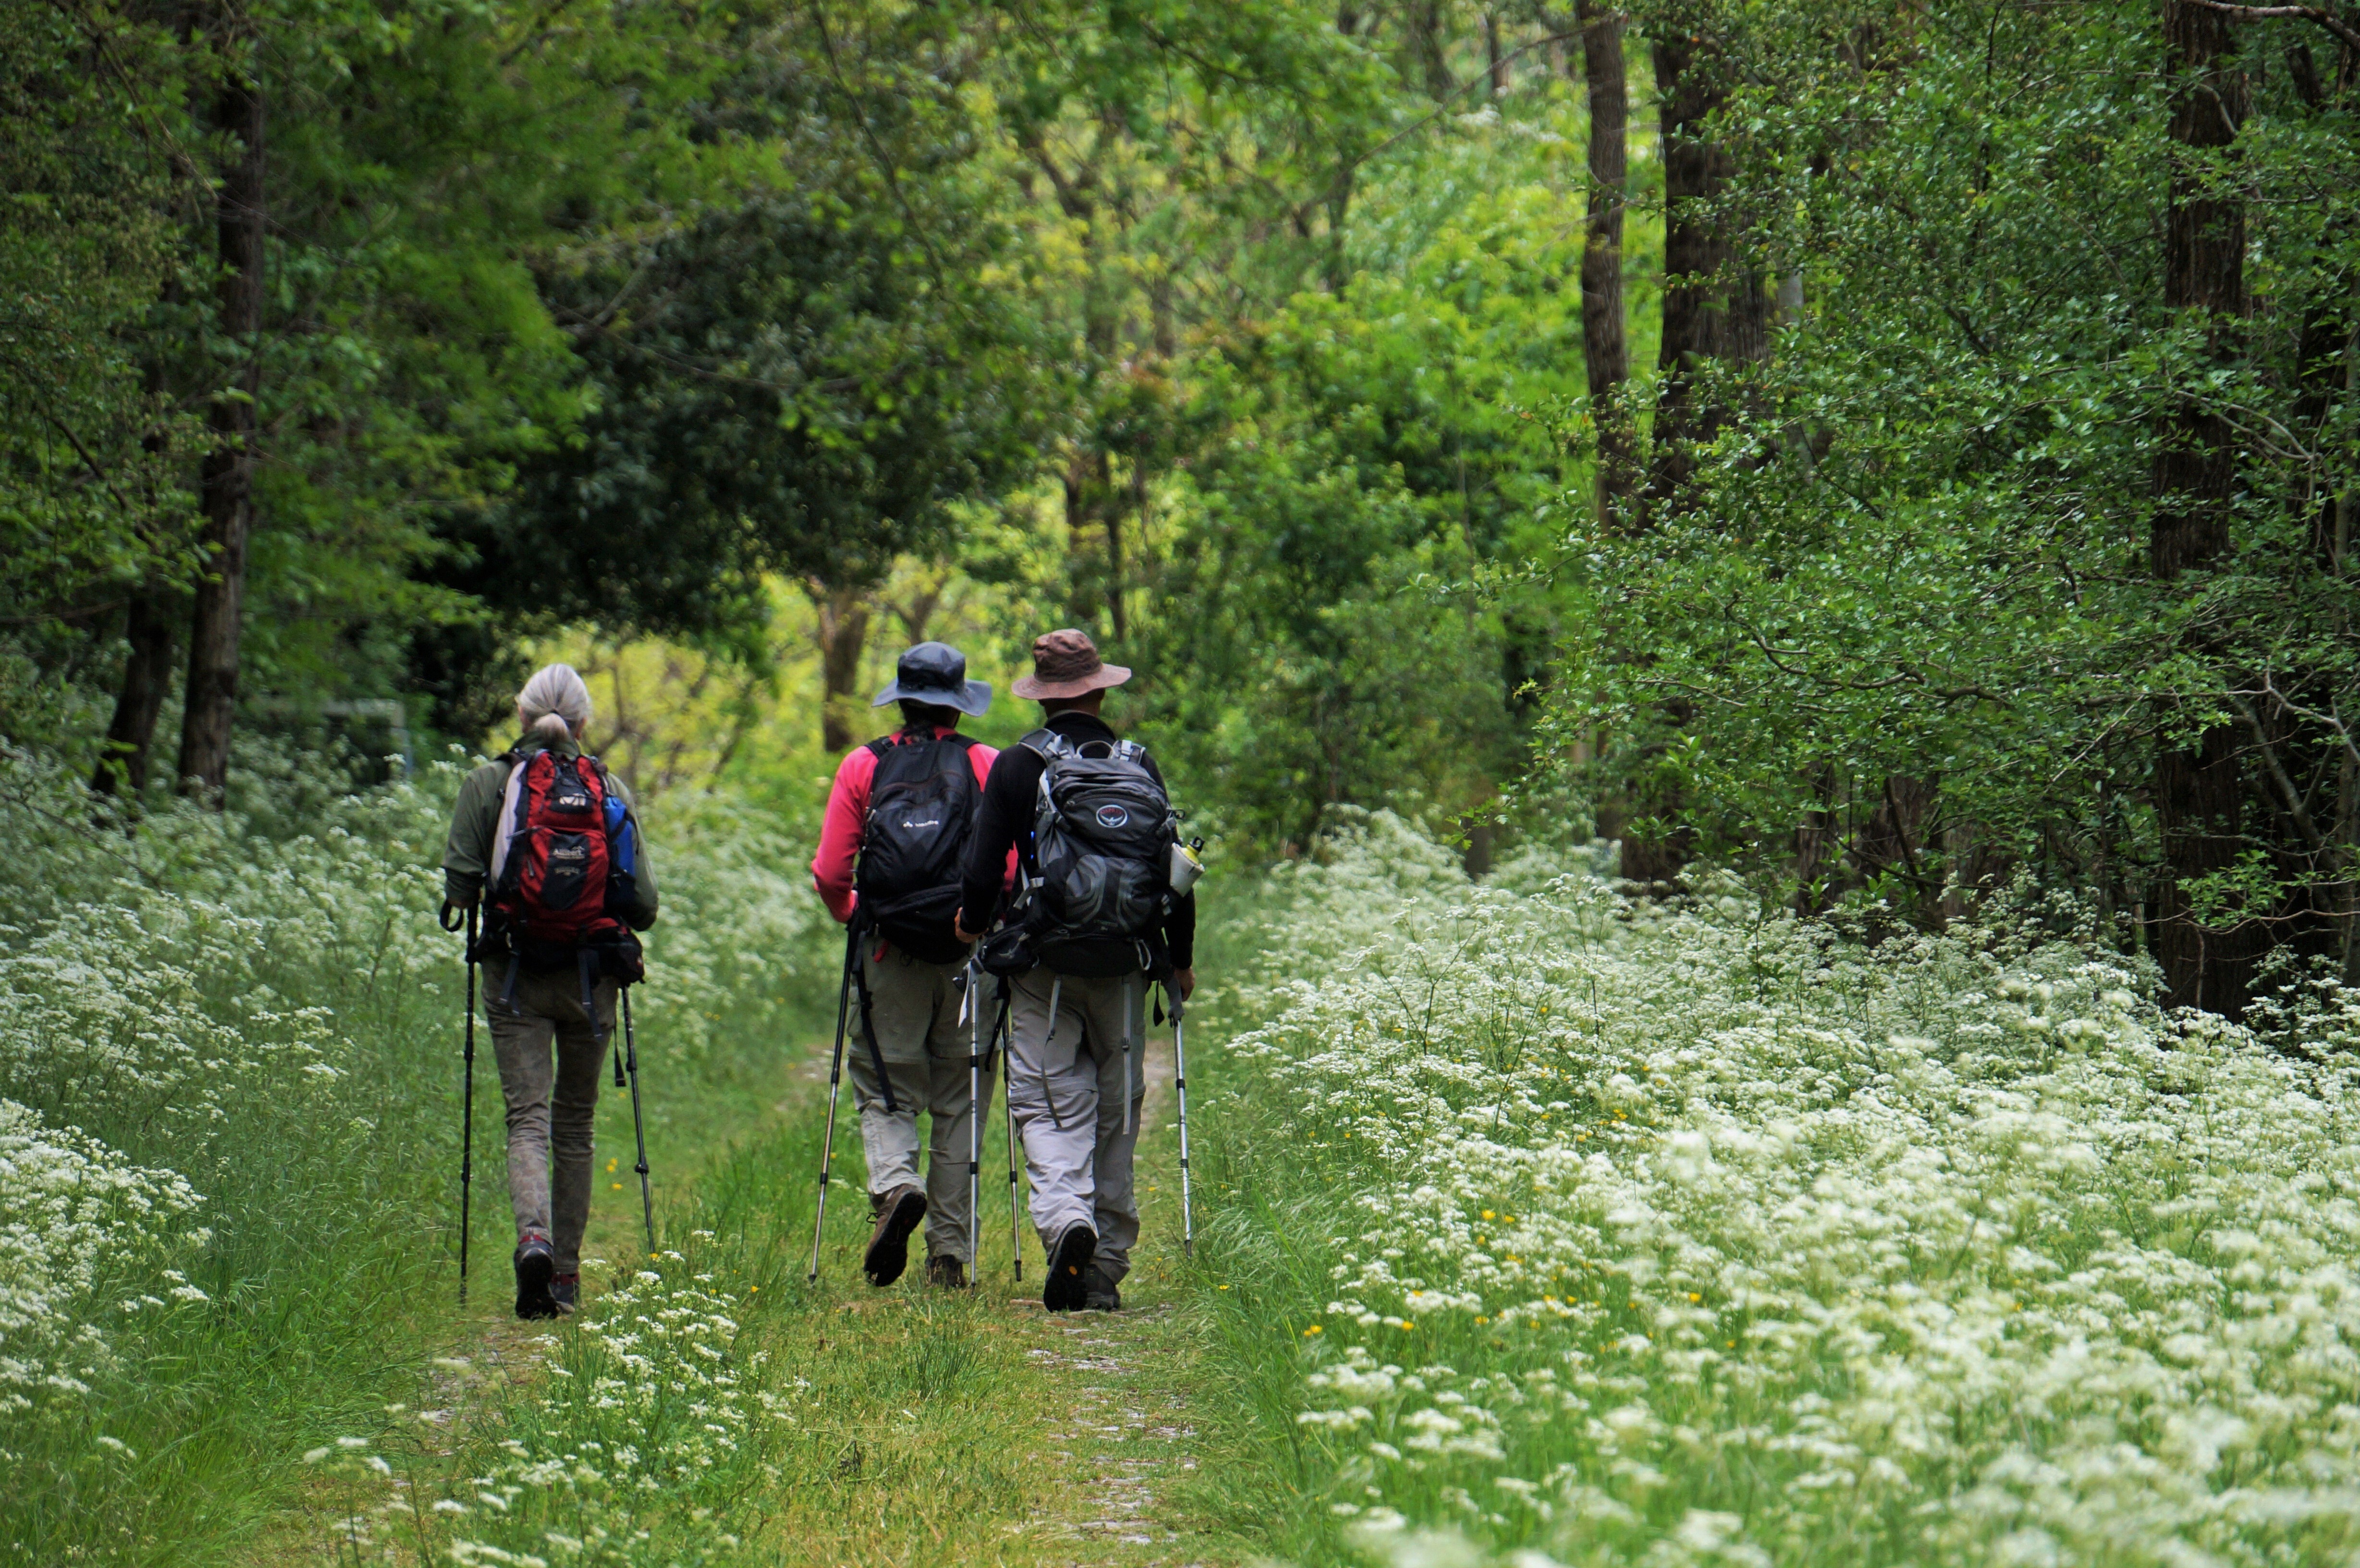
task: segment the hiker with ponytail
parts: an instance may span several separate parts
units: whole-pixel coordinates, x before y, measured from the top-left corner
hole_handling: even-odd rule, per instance
[[[461,786],[444,855],[446,909],[483,911],[482,931],[469,956],[483,965],[485,998],[507,1111],[508,1184],[516,1226],[516,1312],[521,1318],[551,1318],[574,1310],[592,1181],[594,1119],[606,1046],[613,1033],[618,989],[642,976],[639,933],[654,924],[659,908],[653,874],[628,789],[581,746],[595,713],[587,688],[573,667],[552,663],[535,673],[516,698],[520,737],[506,754],[477,768]]]

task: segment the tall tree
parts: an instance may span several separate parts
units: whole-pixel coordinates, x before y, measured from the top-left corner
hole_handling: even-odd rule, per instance
[[[206,563],[195,594],[179,767],[183,785],[218,800],[225,781],[237,691],[248,538],[253,521],[265,286],[265,95],[261,80],[234,63],[218,88],[214,126],[226,140],[229,153],[216,193],[219,329],[233,357],[233,372],[212,405],[211,426],[216,443],[204,459],[201,485]]]
[[[1649,501],[1654,509],[1680,511],[1693,495],[1699,452],[1730,422],[1732,410],[1708,390],[1708,362],[1746,363],[1760,359],[1766,349],[1774,305],[1761,265],[1740,253],[1732,220],[1722,205],[1735,170],[1734,159],[1713,124],[1733,86],[1730,62],[1713,31],[1670,18],[1655,31],[1654,56],[1660,105],[1666,203],[1665,284]]]
[[[2219,362],[2233,361],[2240,352],[2249,302],[2245,274],[2247,229],[2245,201],[2225,166],[2250,108],[2251,88],[2239,60],[2234,22],[2202,0],[2165,0],[2162,15],[2166,65],[2174,79],[2168,134],[2173,150],[2165,234],[2164,303],[2175,313],[2195,318]],[[2172,1003],[2235,1014],[2247,1001],[2256,964],[2271,942],[2267,927],[2232,898],[2212,916],[2198,907],[2192,886],[2234,869],[2249,845],[2243,737],[2232,724],[2212,724],[2196,733],[2167,735],[2156,757],[2153,789],[2165,865],[2153,919],[2153,941]],[[2224,410],[2191,393],[2167,413],[2156,433],[2150,555],[2154,574],[2166,581],[2213,565],[2227,550],[2238,478],[2237,437]]]
[[[1658,521],[1688,511],[1696,499],[1699,454],[1732,419],[1734,410],[1720,399],[1713,362],[1747,363],[1762,356],[1773,309],[1761,267],[1740,253],[1725,201],[1736,165],[1716,122],[1733,83],[1732,64],[1711,18],[1676,7],[1652,29],[1666,185],[1665,287],[1650,467],[1643,506]],[[1632,804],[1640,820],[1662,825],[1624,836],[1622,874],[1635,882],[1660,883],[1677,875],[1692,852],[1696,834],[1679,820],[1688,803],[1676,781],[1643,785]],[[1668,704],[1662,717],[1676,730],[1691,717],[1683,698]]]
[[[1580,277],[1584,354],[1588,393],[1598,429],[1596,500],[1601,520],[1626,515],[1635,498],[1638,482],[1636,433],[1622,398],[1630,370],[1625,319],[1622,248],[1628,195],[1628,91],[1622,15],[1605,0],[1577,0],[1589,117],[1587,221]]]

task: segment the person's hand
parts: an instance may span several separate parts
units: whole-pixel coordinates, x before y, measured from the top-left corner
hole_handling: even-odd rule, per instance
[[[1196,984],[1194,969],[1175,969],[1170,979],[1184,1002],[1192,995]]]
[[[980,939],[980,933],[970,931],[964,923],[964,909],[962,909],[955,914],[954,926],[956,939],[962,943],[973,943]]]

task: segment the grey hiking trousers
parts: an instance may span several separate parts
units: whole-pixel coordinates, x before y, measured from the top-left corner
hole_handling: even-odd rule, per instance
[[[611,1035],[616,1011],[617,982],[601,978],[592,989],[598,1027],[584,1008],[580,979],[573,971],[518,974],[513,998],[506,998],[508,960],[490,957],[482,964],[485,1001],[506,1109],[508,1184],[519,1242],[534,1233],[551,1239],[557,1274],[577,1274],[593,1179],[593,1127],[606,1052],[599,1035]]]
[[[1114,978],[1060,977],[1040,966],[1014,978],[1008,1090],[1031,1181],[1031,1216],[1045,1250],[1075,1221],[1089,1224],[1098,1238],[1093,1261],[1111,1282],[1124,1278],[1140,1227],[1133,1176],[1133,1160],[1145,1090],[1145,1018],[1151,983],[1142,972]]]
[[[922,1184],[927,1197],[926,1257],[951,1257],[972,1268],[969,1241],[970,1025],[961,1022],[963,963],[927,964],[871,935],[863,942],[862,971],[869,995],[869,1020],[892,1087],[897,1108],[887,1111],[855,996],[846,1050],[858,1109],[872,1208],[896,1187]],[[923,1111],[931,1118],[924,1173],[920,1175],[917,1116]],[[987,1008],[978,1027],[987,1040],[996,1015],[989,985],[982,988]]]

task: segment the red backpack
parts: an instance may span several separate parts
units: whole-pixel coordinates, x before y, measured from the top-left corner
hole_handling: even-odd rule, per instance
[[[510,788],[515,802],[508,836],[490,905],[515,935],[537,945],[582,947],[625,929],[608,911],[609,881],[616,864],[609,829],[608,788],[601,765],[589,757],[563,757],[544,748],[521,762]]]

